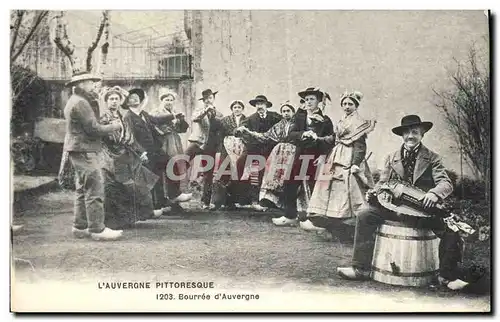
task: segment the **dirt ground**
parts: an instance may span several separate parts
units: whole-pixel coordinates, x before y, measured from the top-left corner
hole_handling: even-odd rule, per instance
[[[301,300],[302,295],[312,300],[313,296],[334,296],[324,309],[334,311],[345,311],[349,300],[357,311],[369,310],[420,311],[490,311],[490,296],[474,296],[427,288],[420,289],[391,286],[372,281],[368,282],[345,281],[336,276],[335,267],[349,265],[352,249],[352,240],[329,242],[314,233],[305,232],[293,227],[283,228],[274,227],[270,221],[271,214],[239,210],[231,213],[206,211],[191,209],[185,213],[142,222],[124,232],[124,239],[114,242],[98,242],[75,239],[71,236],[73,194],[69,192],[57,191],[26,198],[15,205],[15,222],[25,225],[23,231],[13,237],[13,256],[31,262],[34,269],[26,262],[17,262],[15,282],[20,290],[31,285],[41,285],[45,283],[82,283],[100,280],[109,281],[119,279],[149,280],[186,278],[217,281],[218,287],[230,289],[249,288],[269,291],[275,301],[296,293],[297,300],[283,304],[291,310],[303,311],[320,304]],[[391,302],[373,302],[373,299]],[[469,249],[468,254],[474,253],[474,249]]]

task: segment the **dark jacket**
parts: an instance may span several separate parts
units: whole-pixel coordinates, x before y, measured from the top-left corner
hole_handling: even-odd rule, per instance
[[[209,153],[214,153],[219,150],[220,145],[223,145],[222,126],[222,114],[216,114],[216,116],[209,119],[209,124],[208,136],[204,150]]]
[[[64,114],[66,121],[66,131],[63,149],[65,151],[98,152],[102,150],[102,138],[110,133],[114,132],[111,125],[102,125],[97,121],[100,115],[98,103],[92,95],[76,87],[75,92],[69,99],[64,109]]]
[[[154,117],[144,111],[141,112],[145,120],[140,116],[128,109],[123,116],[123,121],[131,131],[135,139],[132,147],[139,155],[144,152],[148,152],[148,154],[161,155],[165,154],[162,149],[162,134],[159,130],[158,125],[162,120]]]
[[[322,155],[327,155],[333,146],[333,141],[331,140],[333,132],[333,124],[329,117],[323,114],[321,110],[318,109],[316,113],[323,117],[323,122],[317,122],[315,121],[310,124],[307,124],[307,111],[303,109],[298,109],[294,116],[292,128],[286,140],[286,142],[294,144],[297,148],[297,152],[295,156],[295,160],[291,176],[292,178],[299,174],[302,166],[301,155],[309,155],[313,156],[313,160],[308,163],[307,174],[311,179],[309,180],[314,181],[314,177],[316,173],[317,166],[313,164],[314,159],[315,159]],[[316,141],[309,139],[303,141],[302,136],[307,131],[312,131],[320,138]],[[325,140],[325,138],[330,138],[330,140]]]
[[[281,115],[275,112],[271,111],[267,111],[266,118],[262,119],[258,113],[254,113],[244,120],[241,125],[246,127],[251,131],[259,133],[264,133],[268,131],[271,127],[278,123],[282,119]],[[254,140],[244,140],[246,144],[247,151],[250,153],[255,153],[261,155],[267,155],[272,149],[273,145],[259,143],[258,141]]]
[[[287,142],[295,144],[302,152],[306,151],[314,153],[316,156],[328,154],[335,143],[331,140],[318,140],[315,142],[308,140],[302,140],[302,135],[307,131],[312,130],[320,138],[325,138],[333,135],[333,124],[330,118],[326,115],[324,115],[322,111],[318,109],[316,113],[323,117],[323,122],[314,122],[310,125],[307,124],[307,111],[303,109],[298,109],[294,116],[294,123],[291,131],[287,139]]]

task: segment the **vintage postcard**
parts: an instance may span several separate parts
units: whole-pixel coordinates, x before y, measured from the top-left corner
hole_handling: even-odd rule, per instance
[[[11,312],[316,312],[347,313],[374,312],[491,312],[491,195],[490,14],[489,10],[379,11],[357,10],[175,10],[140,11],[108,10],[82,11],[11,10],[10,14],[11,170],[12,193],[11,230]]]

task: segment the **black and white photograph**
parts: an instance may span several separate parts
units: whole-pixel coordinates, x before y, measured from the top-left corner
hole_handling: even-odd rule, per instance
[[[487,8],[472,10],[192,10],[32,10],[10,9],[10,168],[11,202],[9,244],[11,313],[49,312],[234,313],[433,313],[456,312],[492,313],[492,110],[490,97],[491,11]]]

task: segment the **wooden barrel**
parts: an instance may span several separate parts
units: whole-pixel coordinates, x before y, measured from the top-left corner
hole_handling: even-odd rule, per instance
[[[372,276],[373,280],[392,285],[415,286],[425,286],[432,282],[437,273],[439,261],[438,253],[439,245],[439,239],[431,230],[412,227],[400,222],[386,221],[379,228],[376,234],[376,238],[372,263]]]

